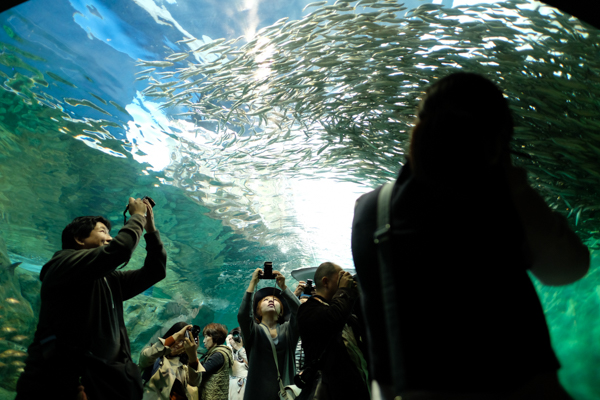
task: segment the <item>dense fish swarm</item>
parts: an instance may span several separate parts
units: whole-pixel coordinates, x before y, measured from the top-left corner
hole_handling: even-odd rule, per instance
[[[221,168],[226,165],[243,176],[264,172],[286,171],[292,174],[312,174],[316,172],[345,171],[344,177],[353,181],[379,183],[394,176],[403,158],[411,125],[424,87],[438,78],[458,69],[481,73],[497,83],[507,94],[515,119],[516,128],[514,144],[515,162],[529,171],[532,184],[540,190],[551,206],[568,215],[580,234],[593,247],[598,246],[600,167],[600,123],[597,119],[600,88],[600,61],[596,56],[600,42],[597,30],[552,8],[531,9],[531,3],[518,1],[449,9],[433,4],[424,4],[404,15],[404,7],[395,1],[362,0],[357,2],[311,3],[314,11],[297,21],[282,19],[258,32],[252,40],[241,46],[235,46],[236,40],[219,39],[192,50],[172,54],[164,61],[139,61],[149,82],[144,95],[164,99],[163,107],[183,107],[189,117],[199,125],[212,123],[219,129],[212,145],[218,150],[205,155],[195,163]],[[195,180],[192,171],[186,179]]]

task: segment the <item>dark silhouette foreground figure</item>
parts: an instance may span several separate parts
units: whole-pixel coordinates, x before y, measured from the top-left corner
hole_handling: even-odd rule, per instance
[[[585,275],[589,267],[589,251],[569,228],[565,218],[551,211],[542,199],[528,184],[525,171],[512,165],[509,150],[513,127],[510,111],[502,93],[488,80],[475,74],[457,73],[441,79],[430,87],[419,108],[417,122],[412,132],[409,155],[393,188],[390,207],[391,233],[384,258],[385,265],[380,272],[378,250],[373,238],[377,225],[377,197],[382,187],[362,196],[356,204],[352,236],[352,252],[363,292],[362,303],[368,327],[371,374],[382,390],[384,399],[401,394],[403,399],[569,399],[557,380],[558,362],[552,349],[543,311],[527,272],[531,272],[545,285],[562,285],[572,283]]]
[[[137,366],[132,360],[129,340],[123,317],[123,302],[141,293],[166,276],[166,253],[154,223],[153,210],[147,200],[129,198],[130,218],[113,240],[110,234],[110,222],[102,217],[79,217],[65,228],[62,235],[62,247],[42,269],[39,277],[42,282],[40,315],[33,343],[29,346],[25,369],[17,383],[17,399],[76,399],[81,379],[89,400],[133,400],[142,398],[142,385],[140,373]],[[144,229],[147,255],[143,267],[137,270],[117,271],[117,267],[128,262],[143,233]]]

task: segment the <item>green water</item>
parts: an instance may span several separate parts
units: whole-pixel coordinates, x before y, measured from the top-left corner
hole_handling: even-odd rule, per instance
[[[600,140],[598,119],[600,72],[598,31],[562,14],[515,9],[515,1],[500,7],[479,7],[443,12],[431,6],[408,22],[398,10],[396,22],[372,21],[371,31],[356,31],[356,20],[338,15],[381,13],[385,7],[326,12],[315,9],[279,16],[306,20],[281,31],[286,21],[260,32],[256,41],[242,39],[231,46],[240,52],[214,62],[229,48],[225,43],[167,67],[149,65],[136,59],[161,61],[178,59],[170,54],[196,49],[182,42],[181,30],[163,26],[170,49],[155,50],[158,58],[142,52],[135,59],[103,49],[95,38],[83,45],[94,46],[87,59],[67,38],[58,38],[25,8],[2,13],[0,80],[0,237],[6,245],[0,247],[0,396],[10,398],[23,361],[22,353],[31,341],[39,309],[39,282],[26,265],[41,266],[60,246],[60,231],[77,215],[106,215],[114,224],[113,235],[122,223],[122,210],[128,197],[148,195],[157,200],[156,219],[169,256],[167,278],[149,292],[124,304],[134,357],[160,326],[182,319],[201,325],[214,321],[237,327],[235,314],[252,270],[269,259],[286,274],[292,287],[291,270],[329,260],[351,267],[348,238],[354,198],[395,175],[403,156],[408,133],[423,86],[459,66],[486,75],[504,88],[516,117],[515,162],[529,170],[531,181],[551,206],[568,216],[571,225],[592,250],[592,270],[581,282],[558,288],[536,286],[545,309],[555,349],[562,364],[561,379],[575,399],[600,399],[600,278],[599,235]],[[478,20],[459,29],[455,17],[467,13]],[[139,249],[127,269],[141,266],[144,251]],[[79,19],[79,2],[63,3],[62,8],[77,7],[72,19]],[[265,57],[257,60],[256,46],[263,46]],[[12,276],[8,264],[23,261]],[[341,208],[340,221],[326,219]],[[222,34],[228,40],[238,36],[239,32]],[[184,83],[189,85],[170,92],[169,88]],[[110,15],[95,2],[96,12]],[[90,27],[88,36],[100,35]]]

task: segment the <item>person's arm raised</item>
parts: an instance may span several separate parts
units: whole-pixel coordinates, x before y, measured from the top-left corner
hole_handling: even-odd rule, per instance
[[[528,184],[525,170],[511,166],[505,168],[513,202],[522,222],[532,261],[531,271],[543,284],[555,286],[570,284],[582,278],[588,272],[590,262],[589,251],[579,238],[570,228],[565,217],[551,210],[540,195]]]
[[[238,313],[237,319],[241,330],[243,340],[246,347],[250,348],[253,342],[254,328],[255,323],[254,318],[254,310],[252,310],[254,292],[258,283],[259,276],[263,271],[258,267],[252,274],[250,282],[248,287],[244,294]]]
[[[146,224],[146,218],[144,215],[146,207],[141,199],[137,199],[129,198],[129,209],[131,217],[114,238],[106,245],[90,249],[76,250],[71,252],[68,256],[61,264],[59,269],[59,273],[72,279],[78,280],[85,279],[97,279],[107,275],[113,271],[122,264],[128,262],[143,233],[143,229]]]
[[[248,293],[254,293],[254,292],[259,281],[259,276],[263,273],[262,269],[258,268],[253,272],[247,290]]]
[[[148,201],[144,199],[144,204],[146,208],[146,221],[145,225],[146,233],[145,237],[147,254],[142,268],[137,270],[127,271],[118,271],[118,275],[121,283],[123,298],[125,300],[132,298],[166,277],[166,267],[167,255],[162,242],[158,231],[155,227],[153,209]]]
[[[278,271],[272,271],[275,276],[277,285],[279,286],[282,292],[282,296],[285,298],[289,308],[290,308],[291,316],[295,319],[298,309],[301,303],[294,293],[291,292],[285,283],[285,276]]]
[[[299,281],[299,283],[293,293],[296,297],[300,297],[300,296],[304,291],[306,286],[306,282],[304,281]]]
[[[158,338],[157,342],[145,347],[140,354],[138,366],[143,369],[154,364],[156,359],[164,355],[168,355],[170,351],[170,347],[177,342],[183,340],[185,331],[191,329],[192,325],[187,325],[178,332],[166,339]]]

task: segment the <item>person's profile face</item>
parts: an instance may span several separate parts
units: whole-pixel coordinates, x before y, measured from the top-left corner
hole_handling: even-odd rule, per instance
[[[203,343],[205,348],[208,350],[210,349],[215,345],[211,336],[205,335],[204,338]]]
[[[76,242],[80,245],[82,249],[91,249],[103,246],[108,244],[112,239],[109,233],[109,229],[101,222],[97,222],[96,225],[88,237],[84,239],[76,238]]]

